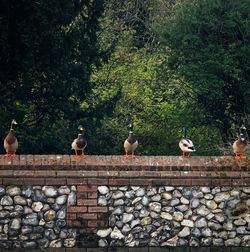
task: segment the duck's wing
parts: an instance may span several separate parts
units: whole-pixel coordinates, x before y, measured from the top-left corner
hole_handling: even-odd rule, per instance
[[[195,149],[192,141],[191,140],[186,138],[182,138],[179,143],[179,145],[182,151],[195,151]]]

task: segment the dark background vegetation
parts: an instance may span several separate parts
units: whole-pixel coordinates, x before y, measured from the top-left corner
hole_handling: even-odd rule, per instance
[[[15,133],[19,141],[18,153],[45,154],[71,154],[71,142],[77,135],[77,125],[82,124],[85,130],[85,137],[88,142],[86,154],[124,154],[123,143],[128,134],[128,123],[134,121],[134,133],[140,143],[136,155],[180,155],[178,144],[181,135],[181,127],[186,126],[188,135],[193,141],[197,150],[196,155],[222,155],[231,153],[231,144],[238,137],[240,125],[244,122],[250,129],[250,87],[249,82],[250,66],[249,61],[250,49],[249,0],[173,0],[169,1],[161,0],[71,0],[0,0],[0,138],[2,142],[9,130],[11,120],[15,118],[19,124],[15,127]],[[0,145],[0,152],[4,153],[3,145]]]

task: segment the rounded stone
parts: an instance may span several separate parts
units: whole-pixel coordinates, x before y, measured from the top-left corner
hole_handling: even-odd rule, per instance
[[[98,197],[98,205],[102,206],[106,206],[107,204],[107,200],[105,196],[102,195]]]
[[[9,225],[10,229],[19,230],[21,227],[21,219],[20,218],[16,218],[12,220],[11,221]]]
[[[106,237],[112,232],[112,228],[110,228],[106,229],[98,230],[97,235],[100,237],[105,238]]]
[[[58,193],[61,195],[66,194],[67,196],[70,192],[70,188],[68,186],[64,185],[65,186],[60,186],[58,189]]]
[[[101,194],[107,194],[109,192],[109,188],[106,186],[98,186],[98,190],[100,193]]]
[[[206,202],[206,206],[211,209],[216,209],[217,207],[217,203],[213,200],[207,200]]]
[[[31,186],[25,186],[22,190],[21,194],[25,197],[27,198],[31,197],[32,194],[34,194],[34,192]]]
[[[6,190],[6,194],[10,196],[16,196],[21,194],[21,189],[19,187],[15,186],[14,187],[10,187]]]
[[[0,188],[0,198],[3,194],[4,196],[6,192],[5,193],[5,188],[1,187]]]
[[[67,205],[71,206],[76,205],[76,193],[73,191],[69,193],[67,201]]]
[[[190,228],[186,226],[178,233],[178,236],[184,238],[182,237],[186,237],[190,235]]]
[[[164,187],[166,192],[169,192],[175,190],[175,188],[171,186],[166,186]]]
[[[199,199],[195,198],[191,200],[191,208],[197,208],[200,204],[200,203]]]
[[[110,237],[113,239],[123,239],[124,237],[124,236],[121,232],[117,227],[114,227],[113,231],[111,232]]]
[[[61,205],[65,204],[67,201],[67,195],[62,195],[56,198],[56,204]]]
[[[197,214],[202,215],[200,216],[205,216],[209,214],[210,212],[210,210],[204,206],[201,206],[201,207],[197,209]]]
[[[148,205],[150,201],[149,197],[145,196],[143,196],[142,199],[142,201],[141,201],[144,206],[147,206]]]
[[[193,227],[194,227],[194,222],[191,220],[184,219],[181,223],[182,226]]]
[[[118,206],[124,205],[124,200],[122,199],[118,199],[114,201],[114,205],[115,207]]]
[[[98,246],[102,248],[109,246],[108,245],[108,243],[106,239],[100,239],[98,242]]]
[[[161,200],[161,196],[158,194],[157,194],[151,197],[152,202],[153,201],[159,202]]]
[[[133,220],[134,218],[133,214],[130,214],[124,213],[122,217],[122,221],[123,223],[127,223]]]
[[[57,219],[59,220],[56,220],[56,226],[60,228],[64,227],[65,225],[66,227],[66,221],[61,219]]]
[[[180,197],[182,198],[180,199],[181,203],[186,205],[190,203],[190,201],[184,197]]]
[[[149,205],[149,209],[152,211],[154,211],[158,213],[161,211],[161,204],[157,202],[151,202]]]
[[[31,225],[35,226],[33,225],[38,225],[38,217],[36,213],[31,213],[33,214],[29,214],[25,216],[26,217],[22,219],[22,223],[26,225]]]
[[[62,246],[62,241],[59,239],[51,241],[49,247],[56,248],[61,248]]]
[[[214,198],[214,200],[216,203],[223,202],[229,199],[230,197],[230,193],[226,192],[219,192],[221,193],[217,193]]]
[[[206,227],[207,226],[207,222],[205,218],[203,217],[195,221],[195,225],[197,228]]]
[[[0,202],[1,205],[4,206],[12,206],[13,204],[13,200],[10,196],[6,195],[4,196],[3,196]]]
[[[39,246],[39,247],[43,248],[47,248],[49,245],[49,240],[47,238],[44,238],[37,240],[37,242]]]
[[[42,202],[33,202],[32,206],[32,210],[36,212],[40,212],[43,207],[44,206]]]
[[[175,211],[173,215],[176,221],[182,221],[183,219],[183,214],[184,213],[180,212],[177,211],[176,213]]]
[[[143,226],[151,224],[151,218],[149,217],[144,217],[141,221],[141,225],[143,225]]]
[[[135,193],[132,189],[131,191],[127,191],[125,194],[125,198],[126,197],[130,199],[134,198]]]
[[[136,192],[136,194],[135,192],[136,197],[141,197],[145,195],[145,189],[143,188],[139,188]]]
[[[201,230],[201,234],[205,237],[211,237],[212,236],[212,232],[210,228],[205,228]]]
[[[167,200],[170,200],[174,197],[169,193],[166,192],[162,194],[162,197]]]
[[[53,210],[49,210],[45,212],[44,217],[45,220],[48,221],[54,220],[56,216],[56,212]]]

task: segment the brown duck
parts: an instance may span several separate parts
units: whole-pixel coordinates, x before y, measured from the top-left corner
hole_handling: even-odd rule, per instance
[[[75,156],[77,159],[81,156],[78,155],[78,151],[80,150],[82,151],[82,155],[80,155],[84,158],[86,158],[86,155],[84,153],[84,149],[85,149],[87,145],[87,141],[83,138],[83,133],[82,135],[83,129],[83,128],[80,124],[78,127],[78,136],[72,143],[72,149],[76,150],[75,151]]]
[[[243,124],[240,128],[240,134],[238,140],[236,140],[233,144],[233,150],[235,154],[235,159],[239,159],[241,158],[245,159],[247,157],[244,154],[245,150],[247,146],[247,142],[245,136],[246,127]],[[241,155],[240,156],[237,154],[241,153]]]
[[[134,152],[138,145],[138,142],[133,134],[133,125],[131,122],[129,125],[129,129],[130,129],[128,138],[127,138],[124,143],[125,153],[126,151],[125,157],[130,157],[128,156],[135,157]],[[129,152],[133,153],[130,155],[128,155],[128,151]]]
[[[17,155],[15,154],[18,147],[18,143],[17,139],[14,134],[13,125],[15,125],[17,124],[16,120],[13,119],[11,123],[11,127],[9,132],[5,139],[4,140],[4,147],[6,151],[5,157],[11,156],[13,157]]]

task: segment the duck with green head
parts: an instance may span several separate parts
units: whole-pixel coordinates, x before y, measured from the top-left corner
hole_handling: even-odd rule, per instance
[[[186,157],[185,154],[186,152],[190,153],[188,155],[189,158],[191,152],[195,152],[196,151],[194,147],[193,142],[189,139],[186,138],[187,131],[185,127],[183,127],[182,130],[182,135],[183,135],[180,141],[179,140],[179,145],[180,149],[184,152],[183,153],[182,157]]]
[[[77,158],[81,157],[78,155],[78,151],[82,150],[82,155],[80,155],[84,158],[86,158],[86,155],[84,153],[84,149],[85,149],[87,145],[87,141],[83,138],[83,128],[80,124],[78,127],[78,136],[72,143],[72,149],[75,150],[75,158],[79,159]]]
[[[246,128],[243,124],[240,128],[240,133],[239,137],[233,144],[233,150],[235,154],[235,159],[241,159],[239,158],[246,159],[246,155],[245,157],[244,153],[247,146],[247,143],[245,135],[246,129]],[[242,153],[241,154],[239,157],[238,153]]]
[[[133,134],[133,123],[130,123],[129,126],[129,135],[127,139],[126,139],[124,143],[125,153],[126,151],[125,157],[135,157],[134,152],[138,145],[138,142]],[[128,155],[128,151],[129,152],[133,153],[130,155]]]
[[[6,151],[5,157],[11,156],[13,157],[17,155],[15,154],[18,147],[18,143],[17,139],[14,134],[13,125],[17,125],[17,123],[15,119],[13,119],[11,123],[11,125],[10,130],[8,134],[4,140],[4,147]]]

